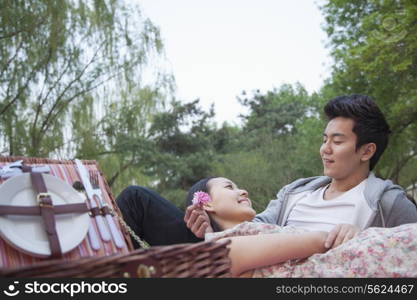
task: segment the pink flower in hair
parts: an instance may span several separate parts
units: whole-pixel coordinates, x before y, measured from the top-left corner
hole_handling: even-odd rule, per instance
[[[192,203],[195,204],[203,205],[206,204],[212,200],[207,192],[198,191],[193,194],[193,196]]]

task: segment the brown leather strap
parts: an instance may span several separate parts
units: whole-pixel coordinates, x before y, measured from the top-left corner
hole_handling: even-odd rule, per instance
[[[101,210],[101,214],[105,216],[105,215],[110,214],[111,214],[111,212],[108,206],[104,206],[99,210]]]
[[[30,173],[32,169],[32,167],[27,165],[23,164],[21,168],[23,173],[24,172]]]
[[[57,233],[56,228],[56,223],[53,204],[51,198],[47,192],[47,189],[43,177],[42,173],[30,172],[31,176],[32,184],[37,193],[37,199],[39,203],[40,208],[40,212],[44,222],[45,228],[51,251],[51,257],[56,258],[62,256],[62,252]]]
[[[32,166],[22,165],[22,172],[30,172],[31,176],[32,185],[37,194],[37,200],[40,206],[8,206],[0,205],[0,215],[7,215],[11,214],[16,215],[41,215],[44,222],[46,232],[51,251],[51,257],[54,258],[62,257],[62,252],[56,228],[55,214],[76,213],[83,213],[88,211],[87,203],[78,203],[54,206],[51,198],[47,191],[43,176],[41,173],[32,172]]]
[[[41,215],[41,208],[38,206],[12,206],[0,205],[0,215]],[[54,214],[77,213],[85,213],[89,211],[89,210],[85,202],[79,203],[60,205],[53,206]]]
[[[91,215],[93,217],[94,217],[101,214],[100,209],[98,207],[94,207],[90,209]]]

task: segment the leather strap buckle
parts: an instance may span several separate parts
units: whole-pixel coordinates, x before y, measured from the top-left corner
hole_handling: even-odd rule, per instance
[[[39,206],[44,207],[54,207],[50,204],[46,203],[42,201],[42,198],[49,198],[47,197],[51,198],[51,195],[48,193],[38,193],[37,196],[37,200],[39,204]]]

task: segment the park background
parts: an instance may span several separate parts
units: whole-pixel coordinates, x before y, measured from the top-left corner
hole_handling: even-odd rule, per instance
[[[281,187],[298,178],[322,174],[322,166],[318,151],[326,122],[322,110],[325,103],[336,96],[357,93],[370,95],[384,112],[392,130],[390,144],[376,168],[375,173],[404,187],[411,198],[416,198],[417,176],[417,3],[413,0],[334,0],[315,2],[323,20],[320,30],[324,33],[328,59],[328,71],[316,90],[306,89],[302,72],[296,82],[292,76],[288,83],[279,80],[268,88],[261,86],[247,90],[245,86],[233,98],[210,99],[218,105],[208,106],[197,97],[189,99],[179,95],[175,71],[171,67],[164,43],[164,28],[148,17],[139,0],[78,1],[74,0],[44,1],[0,0],[0,155],[97,160],[114,194],[118,194],[126,186],[136,184],[151,187],[182,208],[187,189],[199,179],[212,175],[227,177],[248,190],[256,210],[261,211]],[[269,43],[252,38],[266,33],[254,31],[240,47],[244,51],[247,44],[252,49],[268,49]],[[191,49],[200,41],[196,35],[177,42]],[[220,55],[223,51],[232,62],[235,55],[220,43],[212,46]],[[196,78],[201,87],[217,88],[209,78]],[[315,59],[310,48],[304,47],[299,57]],[[273,44],[277,42],[273,33],[283,29],[271,26],[268,33]],[[216,117],[216,107],[223,108],[223,117],[230,113],[230,120]],[[209,57],[196,53],[202,64],[210,62]],[[164,8],[175,15],[175,3]],[[239,14],[239,1],[235,1],[234,13]],[[235,84],[233,75],[223,85]],[[220,64],[217,68],[219,78],[224,75]],[[212,10],[212,20],[216,25],[216,12]],[[243,109],[236,118],[237,105]],[[246,71],[244,59],[240,66]],[[268,1],[255,2],[260,6]],[[249,60],[252,51],[246,51]],[[232,24],[234,14],[229,15]],[[223,11],[222,18],[229,16]],[[268,11],[270,17],[275,11]]]

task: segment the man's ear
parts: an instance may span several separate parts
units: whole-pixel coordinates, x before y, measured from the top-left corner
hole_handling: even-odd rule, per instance
[[[361,148],[362,154],[361,161],[365,162],[370,160],[372,158],[376,151],[376,144],[374,143],[368,143],[361,146],[362,150]]]

